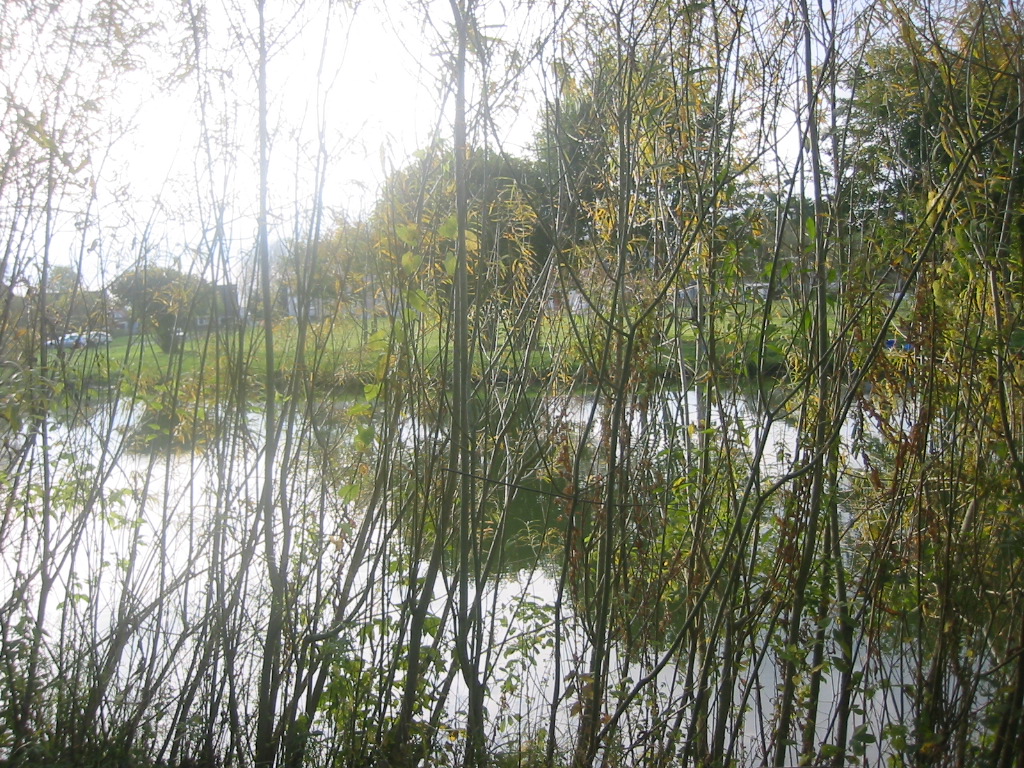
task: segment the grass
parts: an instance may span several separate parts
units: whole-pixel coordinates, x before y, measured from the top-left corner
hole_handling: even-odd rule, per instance
[[[159,347],[153,334],[118,336],[105,346],[50,352],[50,379],[66,390],[119,388],[123,391],[147,391],[179,379],[198,383],[208,393],[247,379],[249,396],[258,397],[267,379],[265,334],[259,325],[238,329],[189,333],[180,350],[170,355]],[[299,327],[294,318],[281,318],[274,327],[275,369],[271,378],[280,389],[297,380],[318,392],[361,391],[365,385],[378,381],[394,358],[391,341],[403,339],[403,326],[386,318],[376,318],[376,328],[365,328],[354,318],[343,317]],[[497,366],[497,379],[516,376],[525,365],[528,379],[539,383],[553,377],[591,381],[596,360],[600,358],[604,335],[589,317],[576,324],[589,336],[581,341],[571,331],[565,318],[555,317],[546,323],[536,344],[527,357],[512,344],[494,343],[488,350],[477,349],[475,355],[478,376],[486,364]],[[798,320],[776,311],[770,326],[771,338],[761,351],[759,308],[743,305],[726,309],[717,322],[716,354],[720,371],[742,378],[761,371],[777,376],[785,371],[787,354],[799,347],[803,330]],[[675,333],[655,321],[647,347],[638,348],[639,373],[650,378],[678,379],[680,359],[692,372],[703,347],[692,324],[684,324]],[[441,376],[442,349],[437,326],[425,333],[415,332],[417,364],[430,375]]]

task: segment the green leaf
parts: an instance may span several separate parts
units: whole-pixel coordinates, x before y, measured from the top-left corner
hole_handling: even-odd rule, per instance
[[[837,745],[831,744],[825,744],[821,746],[820,757],[827,759],[837,757],[843,754],[842,750]]]
[[[356,434],[355,441],[356,447],[360,449],[365,449],[371,446],[375,438],[375,428],[371,425],[358,429]]]
[[[867,724],[862,724],[856,730],[852,737],[851,742],[852,749],[855,755],[859,757],[863,756],[866,751],[867,745],[874,744],[876,740],[875,736],[868,732],[868,728]]]
[[[421,265],[423,260],[423,256],[412,251],[408,251],[401,257],[401,265],[404,272],[409,275],[412,275],[416,273]]]
[[[361,402],[355,403],[347,409],[346,413],[349,417],[358,418],[368,417],[372,415],[373,409],[369,402]],[[377,390],[374,394],[374,400],[379,393],[380,384],[375,385],[368,385],[364,386],[364,395],[368,387],[373,387]],[[372,400],[368,396],[367,401]]]
[[[458,222],[456,216],[452,215],[440,226],[438,233],[442,239],[454,240],[458,234]]]
[[[415,289],[407,292],[407,302],[410,307],[422,313],[429,312],[431,308],[429,295],[423,289]]]
[[[414,247],[418,245],[420,241],[418,229],[415,225],[407,224],[395,226],[395,233],[401,242],[410,247]]]

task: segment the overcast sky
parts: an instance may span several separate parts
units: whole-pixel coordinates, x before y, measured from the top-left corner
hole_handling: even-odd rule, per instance
[[[95,287],[144,256],[187,269],[208,258],[215,220],[222,215],[229,261],[245,260],[253,245],[258,198],[257,15],[252,0],[153,0],[153,7],[117,6],[120,13],[135,14],[110,24],[94,15],[107,7],[97,0],[80,0],[33,11],[29,6],[13,5],[0,18],[0,91],[8,98],[7,118],[45,125],[46,136],[61,137],[59,150],[79,167],[59,198],[50,238],[36,231],[26,272],[40,271],[45,244],[52,264],[80,264],[88,286]],[[357,3],[267,2],[270,43],[268,111],[272,141],[270,164],[271,225],[278,240],[293,235],[295,221],[312,211],[317,194],[316,167],[325,167],[322,204],[326,209],[355,219],[370,210],[388,171],[401,167],[434,136],[451,140],[450,56],[443,52],[452,39],[449,0],[365,0]],[[519,37],[544,21],[543,13],[522,17],[529,4],[492,2],[480,24],[494,51],[492,79],[500,80],[509,70],[503,54],[524,49]],[[531,136],[538,98],[521,87],[530,77],[516,72],[517,89],[505,106],[503,136],[512,152],[520,152]],[[46,141],[41,133],[36,147],[30,140],[23,158],[26,174],[46,167],[35,159]],[[144,44],[126,34],[134,24],[154,25]],[[113,57],[122,56],[133,65],[128,72],[103,67]],[[204,14],[202,27],[194,27],[181,15],[187,10]],[[19,134],[13,121],[3,128],[2,140]],[[84,126],[72,139],[65,132],[67,126]]]
[[[452,19],[448,0],[432,0],[428,5],[370,0],[353,9],[309,3],[298,16],[269,16],[272,51],[269,66],[269,114],[273,139],[271,158],[271,224],[279,238],[291,235],[296,212],[307,212],[314,202],[316,163],[327,161],[323,205],[353,219],[368,212],[388,171],[401,166],[439,130],[442,138],[450,138],[450,85],[442,52]],[[188,268],[188,251],[202,255],[218,202],[225,201],[227,236],[237,261],[252,244],[257,200],[255,48],[245,40],[256,32],[256,16],[247,2],[242,9],[228,0],[209,6],[209,33],[202,76],[188,75],[169,87],[154,83],[156,73],[174,66],[157,58],[121,87],[120,105],[134,127],[114,145],[103,169],[109,193],[96,210],[104,225],[120,227],[122,236],[134,227],[135,249],[122,242],[83,260],[83,272],[110,277],[134,258],[140,237],[148,238],[151,249],[166,256],[182,253],[182,268]],[[525,89],[512,97],[504,137],[513,151],[521,151],[530,138],[537,109],[536,91]],[[487,21],[488,34],[516,45],[527,24],[508,15],[498,3]],[[197,93],[205,88],[205,119]],[[113,198],[113,190],[128,190],[128,198]],[[321,131],[326,152],[320,154]]]

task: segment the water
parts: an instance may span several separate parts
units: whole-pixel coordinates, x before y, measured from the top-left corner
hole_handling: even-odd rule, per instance
[[[422,596],[447,476],[444,426],[408,417],[399,420],[385,465],[380,463],[385,426],[352,401],[301,415],[274,466],[274,513],[270,538],[260,512],[264,485],[263,420],[259,412],[213,414],[213,425],[233,424],[187,450],[165,450],[166,440],[137,451],[143,410],[112,401],[99,403],[84,419],[54,419],[7,478],[9,505],[3,528],[3,618],[10,653],[37,662],[41,690],[62,689],[98,703],[74,714],[54,703],[51,717],[81,719],[88,728],[129,722],[159,759],[174,760],[203,746],[241,761],[252,739],[271,590],[268,573],[287,557],[289,586],[278,709],[316,705],[309,748],[315,756],[353,747],[356,730],[369,750],[399,711],[409,649],[411,608]],[[873,765],[911,748],[920,682],[929,662],[899,640],[900,622],[881,632],[867,600],[856,605],[855,647],[843,652],[835,603],[808,607],[800,648],[785,647],[782,629],[790,599],[786,583],[787,515],[800,496],[782,489],[761,505],[753,500],[799,466],[797,414],[768,419],[748,398],[735,394],[705,410],[694,392],[668,392],[628,411],[618,441],[631,483],[617,497],[610,643],[603,667],[607,691],[600,710],[606,749],[624,764],[642,764],[658,753],[693,761],[706,749],[720,750],[743,764],[759,764],[772,754],[778,690],[787,661],[797,660],[799,700],[810,700],[812,637],[821,626],[825,640],[819,701],[798,706],[798,729],[810,707],[817,745],[833,740],[846,657],[856,665],[849,730],[863,761]],[[469,634],[475,675],[486,688],[487,740],[496,753],[533,753],[553,738],[557,755],[569,756],[592,688],[591,666],[602,586],[594,573],[601,547],[611,414],[591,395],[534,402],[511,440],[480,455],[474,515],[481,559],[493,546],[505,552],[501,560],[472,559],[466,596],[480,605],[480,621]],[[456,760],[463,741],[469,695],[455,657],[460,583],[452,538],[430,592],[416,720],[445,760]],[[960,667],[944,668],[947,706],[982,711],[992,697],[992,683],[978,684],[993,664],[982,645],[958,652]],[[839,476],[853,479],[865,472],[852,419],[840,430]],[[698,463],[701,440],[713,447],[712,475],[679,484]],[[856,513],[845,509],[839,534],[847,547],[859,542]],[[875,583],[850,571],[851,592]],[[44,634],[34,639],[31,628],[41,617]]]

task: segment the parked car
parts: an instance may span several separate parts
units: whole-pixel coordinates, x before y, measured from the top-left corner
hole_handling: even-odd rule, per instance
[[[88,344],[86,335],[79,333],[68,333],[58,338],[49,340],[45,344],[48,348],[64,349],[76,349],[84,347]]]
[[[108,345],[111,341],[111,336],[109,333],[101,331],[93,331],[85,334],[86,343],[90,346]]]

